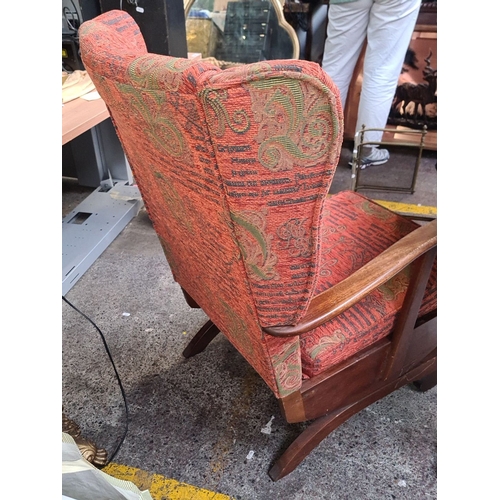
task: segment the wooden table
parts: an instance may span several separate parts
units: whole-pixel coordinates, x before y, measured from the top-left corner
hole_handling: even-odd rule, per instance
[[[63,145],[80,135],[89,130],[109,117],[109,113],[103,99],[90,100],[88,101],[82,98],[78,98],[64,104],[62,110],[62,143]]]

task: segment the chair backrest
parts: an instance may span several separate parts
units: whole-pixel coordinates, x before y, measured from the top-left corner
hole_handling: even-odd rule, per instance
[[[294,60],[268,61],[222,70],[206,61],[182,59],[148,53],[138,26],[126,12],[116,10],[107,12],[83,24],[80,30],[80,43],[83,62],[99,93],[107,105],[147,210],[160,240],[175,279],[191,296],[276,392],[283,393],[277,387],[261,327],[296,323],[301,319],[314,291],[320,242],[321,212],[338,160],[343,133],[343,118],[338,90],[316,63]],[[277,339],[284,344],[296,345],[297,341]]]

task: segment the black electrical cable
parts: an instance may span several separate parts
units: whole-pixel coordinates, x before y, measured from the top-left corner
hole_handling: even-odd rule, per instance
[[[66,23],[70,30],[74,32],[78,38],[78,30],[82,22],[79,12],[73,0],[69,0],[74,9],[74,13],[65,5],[62,10]],[[76,20],[78,25],[74,26],[72,23]],[[69,17],[71,16],[71,22]],[[75,17],[76,14],[76,19]]]
[[[64,19],[66,22],[66,24],[70,30],[76,33],[78,29],[72,24],[74,21],[73,13],[70,11],[68,7],[64,6],[63,9]],[[70,15],[71,17],[71,22],[70,19]]]
[[[77,16],[78,24],[78,28],[82,23],[82,21],[80,17],[80,14],[73,0],[70,0],[71,3],[74,9]]]
[[[96,329],[100,335],[116,376],[121,392],[124,401],[126,418],[125,425],[125,430],[123,435],[117,447],[111,456],[108,460],[108,463],[112,461],[115,456],[122,445],[128,432],[129,417],[129,413],[126,395],[120,378],[107,343],[104,336],[102,332],[92,319],[91,319],[81,311],[63,296],[62,297],[63,301],[64,301],[71,307],[89,321]]]
[[[63,12],[66,23],[68,27],[72,32],[76,33],[78,30],[78,28],[72,24],[75,20],[73,14],[67,6],[63,7]],[[71,22],[70,19],[70,15],[71,17]]]

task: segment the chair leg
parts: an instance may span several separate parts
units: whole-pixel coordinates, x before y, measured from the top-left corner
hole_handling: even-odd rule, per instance
[[[187,358],[191,357],[203,351],[208,345],[217,335],[220,331],[214,323],[209,319],[205,324],[197,333],[189,343],[183,352],[183,356]]]
[[[327,414],[315,420],[297,437],[271,468],[268,473],[273,481],[277,481],[293,471],[316,446],[342,423],[352,415],[349,410],[353,407],[348,407],[331,414]]]
[[[200,307],[192,297],[182,288],[181,289],[182,291],[185,299],[188,305],[192,308],[200,308]]]
[[[431,389],[437,385],[437,370],[422,378],[411,383],[415,389],[420,392],[424,392]]]

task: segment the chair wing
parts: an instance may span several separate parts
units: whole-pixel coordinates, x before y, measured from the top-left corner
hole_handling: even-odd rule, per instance
[[[260,326],[294,324],[304,315],[316,285],[321,212],[338,160],[343,129],[342,114],[336,89],[316,64],[299,61],[271,61],[232,68],[211,76],[201,93],[211,141],[215,146],[215,161],[223,183],[228,212],[233,223],[234,233],[244,261],[247,278]]]

